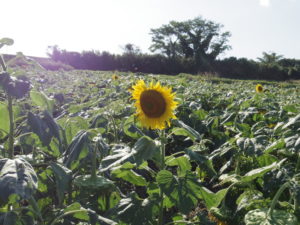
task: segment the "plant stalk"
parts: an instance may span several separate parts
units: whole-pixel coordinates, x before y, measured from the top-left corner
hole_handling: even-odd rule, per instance
[[[297,173],[299,171],[300,167],[300,151],[298,154],[297,164],[296,165],[295,172]]]
[[[41,212],[37,203],[34,197],[31,197],[29,200],[30,203],[33,208],[34,213],[37,215],[41,223],[44,224],[44,222]]]
[[[93,148],[92,160],[92,164],[91,175],[92,179],[95,180],[97,176],[96,174],[97,158],[97,149],[98,145],[96,142],[95,147],[96,148]]]
[[[8,149],[8,156],[11,160],[14,156],[14,125],[13,108],[13,101],[12,97],[8,92],[7,94],[8,100],[8,104],[9,120],[10,128],[9,132]]]
[[[271,217],[272,217],[272,214],[276,204],[277,203],[279,198],[284,190],[288,187],[289,187],[290,183],[289,181],[285,183],[279,188],[279,189],[275,195],[271,203],[271,205],[268,211],[267,215]]]
[[[160,135],[161,145],[161,157],[160,170],[164,170],[165,168],[165,141],[166,137],[165,134],[165,130],[162,130]],[[158,223],[159,225],[163,225],[163,209],[164,211],[163,204],[164,196],[161,186],[160,188],[159,197],[160,197],[159,214],[159,219]]]
[[[240,175],[240,156],[238,153],[237,158],[235,172],[236,175]]]
[[[4,71],[7,71],[7,67],[6,66],[2,55],[0,53],[0,63]]]

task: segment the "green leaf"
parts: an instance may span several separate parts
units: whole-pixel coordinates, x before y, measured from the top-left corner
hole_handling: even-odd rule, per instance
[[[146,186],[147,184],[147,182],[144,177],[143,177],[135,172],[130,168],[125,168],[128,166],[125,164],[129,164],[131,163],[127,162],[124,164],[119,168],[112,171],[112,175],[117,176],[115,177],[120,178],[129,182],[135,185],[140,186]],[[131,165],[133,166],[132,163]]]
[[[299,127],[300,123],[300,114],[298,114],[298,115],[289,119],[289,121],[281,128],[283,129],[287,128],[291,126],[295,126]]]
[[[134,160],[138,166],[139,165],[140,165],[145,161],[152,158],[153,155],[158,151],[159,151],[159,145],[158,147],[154,141],[149,137],[145,136],[144,136],[139,139],[138,140],[135,144],[132,151],[134,152]]]
[[[143,136],[144,136],[143,132],[136,126],[134,122],[135,122],[135,120],[134,116],[130,116],[132,117],[127,118],[123,126],[123,130],[126,135],[132,138],[137,139]]]
[[[0,41],[0,48],[4,46],[5,45],[10,46],[14,44],[14,40],[10,38],[1,38]]]
[[[172,131],[175,135],[180,135],[189,137],[190,139],[194,141],[199,140],[201,139],[200,134],[195,130],[181,121],[180,120],[176,121],[175,119],[174,124],[179,127],[177,127],[173,128]]]
[[[77,117],[63,118],[59,120],[58,121],[58,125],[59,123],[62,128],[64,133],[65,133],[66,143],[69,144],[75,136],[80,130],[87,130],[89,125],[87,120],[82,118],[83,117]]]
[[[34,192],[37,188],[37,176],[34,170],[30,164],[26,161],[24,159],[20,159],[16,158],[17,159],[0,159],[0,197],[2,201],[7,201],[9,196],[12,194],[18,194],[21,198],[25,199],[29,199]]]
[[[274,156],[269,154],[264,154],[262,155],[258,157],[257,156],[257,160],[260,166],[262,167],[267,166],[279,160]]]
[[[62,204],[65,196],[65,192],[67,192],[70,187],[71,182],[72,178],[72,171],[62,165],[61,165],[57,163],[51,162],[50,165],[52,169],[56,180],[55,185],[56,183],[56,193],[59,200],[59,203]]]
[[[196,205],[199,199],[203,199],[205,202],[208,208],[219,205],[222,200],[225,196],[227,191],[226,189],[222,190],[215,194],[211,192],[205,188],[199,183],[197,178],[191,171],[187,171],[186,175],[183,177],[176,177],[169,171],[165,170],[161,170],[156,176],[156,180],[158,184],[161,188],[164,193],[178,208],[182,213],[186,214],[190,212]]]
[[[298,111],[297,107],[295,106],[297,105],[286,105],[282,107],[283,109],[284,110],[288,112],[297,113]]]
[[[47,97],[43,92],[39,92],[35,91],[31,90],[33,91],[30,91],[30,97],[34,105],[38,106],[42,109],[44,110],[48,110],[51,114],[53,112],[54,104],[54,100]]]
[[[227,188],[220,190],[216,193],[211,192],[211,191],[204,187],[203,186],[200,193],[201,197],[205,202],[206,207],[209,209],[213,207],[218,207],[222,201],[225,197],[229,189],[230,188]]]
[[[112,210],[111,211],[112,215],[117,215],[120,221],[127,223],[125,224],[136,225],[141,225],[156,224],[155,220],[158,212],[158,206],[159,200],[158,198],[150,199],[152,198],[141,199],[138,197],[136,193],[130,193],[130,194],[127,198],[121,199],[117,206]],[[120,224],[124,224],[122,223],[117,223]]]
[[[127,161],[129,161],[129,158],[131,158],[135,152],[131,150],[132,149],[128,146],[119,144],[120,145],[114,145],[112,151],[111,155],[107,156],[108,157],[103,158],[100,164],[100,172],[102,172],[106,171]]]
[[[248,207],[252,207],[250,206],[256,201],[254,200],[263,199],[263,194],[260,192],[254,189],[248,189],[242,193],[236,201],[237,205],[237,211],[239,211],[245,209],[247,210]]]
[[[298,223],[297,218],[292,214],[284,210],[273,210],[272,216],[271,217],[268,213],[269,209],[256,209],[248,212],[245,216],[244,221],[246,225],[297,225]]]
[[[158,151],[159,151],[159,148],[154,141],[150,138],[146,136],[143,136],[137,141],[132,149],[128,146],[124,145],[115,145],[113,151],[112,149],[112,154],[102,159],[100,166],[100,171],[103,172],[130,160],[138,166],[142,164],[145,161],[152,158],[154,154]]]
[[[176,157],[171,156],[166,159],[166,165],[171,166],[178,166],[178,170],[177,172],[178,176],[185,176],[186,172],[190,170],[192,166],[191,165],[188,158],[185,156]]]
[[[285,161],[287,159],[284,159],[279,162],[275,162],[270,165],[263,167],[252,170],[247,173],[242,177],[241,178],[241,182],[249,182],[259,177],[261,177],[266,173],[272,170],[272,169],[277,167]]]
[[[64,159],[63,161],[66,167],[71,168],[72,170],[79,166],[79,161],[87,156],[89,152],[90,144],[89,137],[89,133],[86,131],[80,131],[73,139],[71,143],[66,150],[64,154]]]
[[[195,151],[193,151],[189,149],[186,149],[184,150],[187,155],[190,159],[191,161],[195,161],[199,166],[201,170],[205,171],[209,176],[213,176],[217,174],[213,166],[212,160],[211,160],[206,156],[202,154]]]
[[[15,78],[17,77],[10,76],[6,83],[2,84],[7,93],[14,97],[18,99],[21,98],[25,97],[26,94],[30,91],[31,87],[29,81],[21,79]]]
[[[284,139],[281,138],[281,139],[275,141],[268,146],[266,148],[264,152],[265,153],[270,153],[274,151],[274,150],[281,149],[285,147],[285,143]]]
[[[114,190],[115,186],[113,182],[110,180],[104,177],[100,176],[93,177],[90,175],[79,175],[81,176],[77,176],[74,180],[74,185],[83,190],[90,191],[110,191]]]
[[[86,221],[90,221],[89,220],[88,210],[84,211],[78,212],[71,214],[74,218],[75,218]],[[63,213],[67,213],[75,210],[84,210],[83,206],[82,208],[81,205],[77,202],[74,203],[66,207],[63,211]]]
[[[56,123],[46,110],[42,118],[38,115],[34,115],[32,112],[28,112],[27,119],[28,119],[28,123],[34,133],[38,135],[39,138],[44,146],[49,146],[53,137],[56,137],[60,143],[59,129]]]
[[[159,171],[156,177],[156,180],[158,184],[164,188],[165,192],[166,193],[170,194],[172,192],[172,188],[171,184],[176,182],[176,180],[171,172],[166,170],[163,170]]]

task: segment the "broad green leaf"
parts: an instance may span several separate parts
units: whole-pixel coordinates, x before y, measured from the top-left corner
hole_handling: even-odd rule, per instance
[[[297,107],[295,106],[297,105],[285,105],[284,107],[283,105],[283,110],[287,111],[288,112],[297,113],[298,111]]]
[[[238,211],[246,208],[247,210],[247,207],[251,206],[251,203],[255,201],[253,200],[263,199],[263,194],[260,192],[254,189],[248,189],[242,193],[236,201],[237,205],[237,209]]]
[[[50,143],[54,135],[52,131],[44,120],[44,119],[37,115],[35,115],[31,112],[28,112],[27,118],[28,122],[28,124],[33,132],[36,134],[37,134],[41,141],[44,146],[49,146]]]
[[[190,150],[191,149],[187,149],[185,150],[184,150],[187,155],[190,159],[190,160],[194,161],[198,164],[200,169],[206,172],[209,176],[213,176],[217,174],[213,166],[212,160],[211,160],[206,156],[198,152]]]
[[[222,201],[225,197],[229,189],[230,188],[227,188],[220,190],[216,193],[211,192],[211,191],[204,187],[203,186],[200,193],[201,197],[205,202],[206,207],[209,209],[213,207],[218,207]]]
[[[262,155],[258,157],[257,156],[257,160],[260,166],[262,167],[267,166],[279,160],[274,156],[269,154],[264,154]]]
[[[188,158],[185,156],[175,157],[171,156],[166,159],[166,165],[171,166],[178,166],[178,168],[177,172],[178,176],[185,176],[186,172],[190,170],[191,170],[192,167],[190,163]]]
[[[297,225],[298,223],[297,218],[292,214],[284,210],[273,210],[272,216],[268,214],[269,209],[256,209],[248,212],[245,216],[244,221],[246,225]]]
[[[75,136],[80,130],[84,130],[88,129],[88,121],[84,119],[81,117],[78,116],[76,117],[65,118],[58,120],[58,122],[62,128],[65,135],[66,140],[67,144],[71,144],[70,143]]]
[[[284,139],[281,138],[281,139],[275,141],[268,146],[266,148],[264,152],[265,153],[270,153],[274,151],[274,150],[281,149],[285,147],[285,143]]]
[[[1,200],[5,202],[11,194],[16,194],[24,199],[29,199],[37,188],[37,176],[34,170],[30,164],[26,161],[24,159],[20,159],[16,158],[17,159],[0,159],[0,196]]]
[[[53,112],[54,102],[54,100],[49,98],[42,92],[35,91],[31,90],[33,91],[30,91],[30,97],[34,105],[38,106],[42,109],[44,110],[48,110],[51,114]]]
[[[103,159],[102,160],[100,164],[100,172],[102,172],[106,171],[127,161],[132,157],[135,152],[128,146],[118,144],[120,145],[117,145],[113,146],[111,155],[108,156]]]
[[[110,191],[110,192],[114,190],[114,183],[110,180],[104,177],[100,176],[93,177],[90,175],[79,175],[81,176],[77,176],[74,180],[74,185],[79,188],[80,188],[85,191],[89,192],[90,191],[97,191],[101,192],[106,191]]]
[[[66,150],[64,154],[64,159],[63,161],[66,167],[71,168],[72,170],[79,166],[79,161],[87,156],[89,152],[90,144],[89,135],[87,131],[80,131],[73,139],[72,141]]]
[[[190,139],[194,141],[199,140],[201,139],[200,134],[195,130],[181,121],[180,120],[176,121],[175,119],[174,124],[179,127],[177,127],[173,128],[172,131],[175,135],[181,135],[189,137]]]
[[[77,202],[74,203],[66,207],[63,211],[63,213],[67,213],[75,210],[83,210],[83,211],[71,214],[74,218],[81,219],[79,220],[89,221],[89,219],[88,210],[84,211],[84,209],[85,208],[81,207],[81,205]]]
[[[72,176],[72,171],[62,165],[61,165],[57,163],[51,162],[50,165],[53,171],[56,181],[56,193],[59,200],[59,203],[62,204],[65,196],[65,191],[66,193],[69,189],[71,184]]]
[[[143,132],[136,126],[134,122],[135,122],[135,120],[134,116],[130,116],[132,117],[127,118],[123,126],[123,130],[125,134],[132,138],[137,139],[143,136],[144,136]]]
[[[298,114],[298,115],[289,119],[289,121],[281,128],[283,129],[287,128],[291,126],[295,126],[299,127],[300,123],[300,114]]]
[[[146,136],[143,136],[136,142],[132,150],[134,153],[134,160],[138,166],[139,165],[140,165],[145,161],[152,158],[153,155],[158,151],[159,151],[159,146],[150,138]]]
[[[145,161],[152,158],[155,153],[159,150],[159,148],[154,141],[150,138],[146,136],[144,136],[139,139],[131,149],[129,146],[123,145],[115,145],[111,155],[108,156],[104,158],[101,162],[100,167],[100,171],[102,172],[110,169],[120,164],[130,160],[138,166],[142,164]]]
[[[156,180],[158,184],[162,189],[164,193],[178,208],[182,213],[186,214],[190,212],[194,208],[197,203],[199,199],[203,199],[205,201],[206,207],[211,208],[211,207],[219,205],[222,200],[225,196],[227,191],[226,189],[222,190],[215,194],[211,192],[207,189],[203,187],[198,181],[197,177],[191,172],[187,171],[186,175],[183,177],[176,177],[170,172],[166,170],[162,170],[156,175]]]
[[[135,172],[130,168],[126,168],[126,164],[129,164],[129,162],[128,162],[124,164],[119,168],[112,171],[112,175],[117,176],[115,177],[120,178],[133,184],[139,186],[146,186],[147,184],[147,182],[144,177],[140,175]],[[132,163],[131,165],[133,166]]]
[[[5,45],[10,46],[14,44],[14,40],[10,38],[1,38],[0,41],[0,48],[4,46]]]
[[[287,159],[284,159],[279,162],[275,162],[270,165],[263,167],[252,170],[247,173],[243,176],[241,178],[241,182],[249,182],[259,177],[261,177],[266,173],[277,167],[285,161]]]
[[[173,182],[174,184],[176,183],[176,179],[175,178],[171,172],[166,170],[163,170],[159,171],[156,177],[156,180],[159,185],[163,187],[164,191],[167,195],[170,195],[172,191],[172,186]]]
[[[131,225],[137,225],[156,224],[155,219],[156,221],[156,216],[158,212],[158,209],[159,199],[155,198],[155,199],[148,198],[144,199],[139,198],[136,193],[130,193],[130,194],[127,198],[121,199],[117,206],[110,212],[114,214],[112,215],[117,215],[117,217],[120,221],[119,225],[120,224],[124,224],[121,221]]]

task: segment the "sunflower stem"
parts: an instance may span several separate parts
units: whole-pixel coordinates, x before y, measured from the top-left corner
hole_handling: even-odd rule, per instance
[[[96,173],[97,167],[96,169],[97,165],[97,144],[96,142],[94,149],[93,147],[92,158],[92,163],[91,172],[91,176],[92,180],[96,180],[97,175]]]
[[[160,136],[161,146],[161,157],[160,170],[164,170],[165,168],[165,142],[166,138],[165,131],[164,128],[161,132]],[[159,219],[158,223],[159,225],[163,225],[163,209],[164,211],[163,204],[164,196],[162,188],[160,186],[160,193],[159,191],[160,197],[159,215]]]
[[[279,189],[276,193],[271,203],[271,205],[268,211],[267,215],[271,217],[272,217],[272,214],[276,204],[278,202],[279,198],[284,190],[290,186],[290,182],[289,181],[285,183],[279,188]]]
[[[9,121],[10,127],[9,131],[8,152],[8,156],[11,160],[13,158],[14,154],[14,124],[13,107],[13,101],[12,97],[8,92],[7,94],[8,99],[8,103]]]

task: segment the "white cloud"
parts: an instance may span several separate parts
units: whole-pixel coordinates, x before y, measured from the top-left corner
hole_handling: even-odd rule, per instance
[[[260,5],[264,7],[269,7],[270,5],[270,0],[258,0],[260,1]]]

